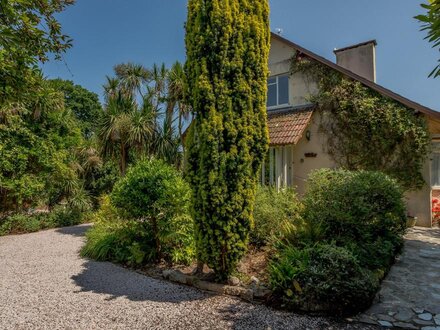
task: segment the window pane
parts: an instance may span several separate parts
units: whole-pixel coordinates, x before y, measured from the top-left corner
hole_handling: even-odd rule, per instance
[[[288,76],[279,76],[278,79],[278,90],[279,96],[278,103],[279,105],[288,104],[289,102],[289,92],[288,94],[289,88],[288,83],[289,81]]]
[[[434,186],[440,186],[440,154],[436,153],[432,156],[431,176],[431,185]]]
[[[275,84],[276,82],[276,77],[271,77],[273,78],[268,78],[268,84]]]
[[[268,94],[267,105],[268,107],[277,105],[277,85],[275,84],[271,85],[268,85]]]

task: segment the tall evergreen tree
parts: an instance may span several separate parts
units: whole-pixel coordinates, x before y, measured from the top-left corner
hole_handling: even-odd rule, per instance
[[[199,260],[208,264],[216,273],[218,280],[225,280],[233,271],[246,250],[249,230],[253,221],[252,217],[257,177],[264,156],[268,147],[268,134],[266,120],[266,102],[269,46],[270,46],[269,9],[268,0],[189,0],[186,34],[187,61],[185,66],[186,76],[185,91],[194,116],[187,143],[187,174],[193,190],[193,210],[196,223],[198,252]]]

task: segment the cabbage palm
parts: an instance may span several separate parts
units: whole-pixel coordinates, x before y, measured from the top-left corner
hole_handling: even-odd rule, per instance
[[[144,87],[150,83],[152,77],[152,73],[147,69],[143,66],[139,64],[129,63],[122,63],[124,64],[119,64],[114,67],[114,70],[121,89],[129,95],[134,99],[136,99],[136,92],[142,97],[144,96]]]
[[[106,101],[104,110],[100,120],[98,132],[103,157],[112,157],[118,159],[121,176],[125,174],[130,155],[134,151],[136,155],[154,156],[165,160],[170,163],[177,165],[180,159],[179,146],[179,137],[176,133],[175,122],[175,110],[183,108],[183,70],[181,64],[175,64],[172,70],[168,70],[164,65],[154,65],[150,71],[141,65],[129,63],[114,66],[116,78],[107,77],[107,82],[104,88]],[[179,133],[181,133],[181,119],[179,114]]]
[[[184,75],[185,75],[183,67],[180,62],[175,62],[169,72],[168,79],[168,88],[169,104],[173,109],[176,108],[178,115],[178,131],[181,142],[182,147],[184,151],[183,130],[183,122],[188,121],[191,113],[190,108],[184,101]]]
[[[129,96],[119,91],[116,97],[110,97],[107,103],[99,124],[99,131],[98,135],[101,142],[101,146],[104,157],[113,157],[118,159],[119,163],[119,167],[121,175],[125,175],[126,170],[129,159],[129,154],[131,149],[135,149],[140,152],[149,145],[154,135],[154,125],[155,119],[153,113],[147,111],[143,108],[139,110],[134,100]]]

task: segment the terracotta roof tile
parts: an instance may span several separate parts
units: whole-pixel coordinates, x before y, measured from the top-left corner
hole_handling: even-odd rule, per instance
[[[270,140],[270,145],[281,145],[294,144],[298,143],[311,119],[313,112],[313,107],[306,107],[308,108],[296,109],[291,109],[287,111],[272,113],[268,112],[268,124]]]

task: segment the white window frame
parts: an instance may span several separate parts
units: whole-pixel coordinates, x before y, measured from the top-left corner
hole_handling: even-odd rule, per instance
[[[266,165],[264,162],[262,166],[261,181],[262,186],[267,184],[274,187],[278,190],[289,187],[293,187],[293,153],[294,145],[285,145],[283,146],[273,146],[269,148],[269,155],[268,159],[269,173],[268,181],[266,184]]]
[[[267,85],[269,88],[269,85],[276,85],[276,100],[277,104],[273,106],[267,106],[267,109],[271,110],[284,107],[289,105],[290,99],[289,87],[290,83],[290,75],[288,74],[279,74],[281,75],[271,76],[267,79],[275,79],[275,82],[270,84],[268,80]],[[279,100],[279,78],[282,77],[287,77],[288,79],[288,87],[287,91],[288,95],[288,102],[284,104],[278,104]]]
[[[430,183],[431,189],[436,190],[440,190],[440,185],[433,185],[433,168],[432,164],[433,160],[433,154],[440,155],[440,150],[437,151],[434,151],[431,153],[430,170]],[[432,141],[432,144],[436,144],[440,145],[440,141]],[[437,149],[433,147],[434,150]]]

